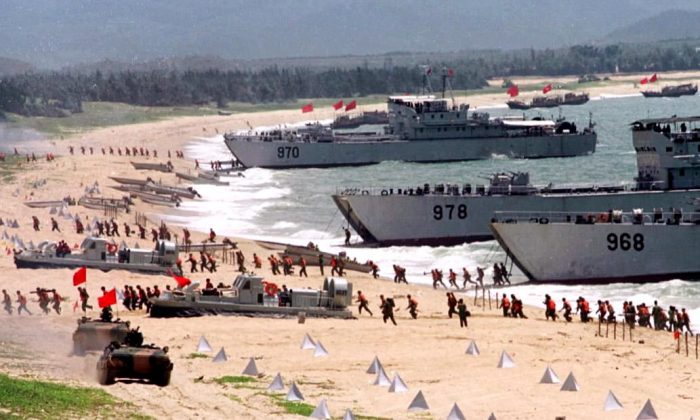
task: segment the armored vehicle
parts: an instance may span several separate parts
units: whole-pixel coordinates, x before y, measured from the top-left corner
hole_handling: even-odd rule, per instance
[[[130,325],[129,321],[120,321],[118,320],[111,322],[84,317],[79,319],[77,328],[73,335],[73,353],[76,355],[84,355],[86,351],[98,351],[102,350],[113,341],[121,342],[126,338]]]
[[[116,341],[107,346],[97,363],[97,372],[98,382],[103,385],[113,384],[117,378],[140,379],[145,379],[159,386],[165,386],[169,385],[173,364],[168,355],[168,346],[161,348],[156,346],[143,344],[143,335],[137,330],[130,330],[122,344]]]

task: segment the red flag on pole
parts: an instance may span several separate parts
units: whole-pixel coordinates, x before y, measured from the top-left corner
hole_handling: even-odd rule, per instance
[[[304,105],[301,109],[302,113],[306,113],[311,112],[314,110],[313,103],[311,103]]]
[[[519,89],[517,85],[513,85],[508,88],[507,93],[510,97],[515,97],[519,95]]]
[[[354,100],[352,101],[346,105],[345,110],[346,112],[352,110],[356,108],[357,104],[356,100]]]
[[[343,107],[343,101],[342,99],[340,100],[331,106],[334,108],[335,112]]]
[[[81,267],[74,273],[73,278],[73,285],[76,286],[86,282],[86,267]]]
[[[648,83],[648,80],[645,76],[642,80],[641,78],[640,84],[642,84],[643,85]]]
[[[543,94],[545,94],[551,91],[552,90],[552,86],[551,84],[547,84],[542,90]]]
[[[657,73],[653,74],[649,80],[650,83],[653,83],[657,81],[657,74],[655,74]]]
[[[178,287],[182,288],[190,284],[191,284],[191,280],[185,277],[174,275],[172,275],[173,279],[177,282],[178,286]]]
[[[454,75],[454,70],[452,68],[448,68],[447,72],[447,76],[449,77],[453,77]]]
[[[104,308],[108,306],[115,305],[117,302],[117,298],[116,289],[114,288],[109,291],[106,292],[103,296],[99,297],[98,298],[98,305],[100,308]]]

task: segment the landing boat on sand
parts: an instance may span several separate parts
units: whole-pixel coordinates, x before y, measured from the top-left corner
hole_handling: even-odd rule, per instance
[[[348,308],[352,303],[352,283],[340,278],[327,278],[324,282],[322,290],[308,289],[291,289],[286,292],[281,290],[275,285],[254,274],[242,274],[237,277],[231,287],[199,290],[199,283],[194,283],[181,290],[163,291],[160,297],[151,299],[150,317],[188,317],[219,314],[238,314],[250,316],[296,316],[303,312],[306,316],[350,319],[354,317]]]

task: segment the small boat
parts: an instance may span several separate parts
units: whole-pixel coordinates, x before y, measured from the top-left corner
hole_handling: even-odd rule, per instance
[[[357,128],[362,125],[387,125],[389,122],[388,113],[385,111],[367,111],[357,116],[339,115],[331,124],[331,129],[352,129]]]
[[[291,257],[295,264],[302,255],[305,258],[308,266],[318,266],[318,256],[322,254],[325,266],[330,263],[331,258],[342,260],[345,264],[343,269],[367,273],[371,272],[371,266],[367,264],[358,262],[351,260],[343,253],[337,254],[316,250],[315,248],[278,243],[262,241],[256,241],[260,246],[273,251],[277,251],[280,256],[286,255]]]
[[[661,91],[652,91],[650,90],[641,92],[644,97],[670,97],[691,96],[696,94],[698,90],[698,85],[688,84],[690,83],[673,86],[668,86],[664,87]]]
[[[131,163],[134,168],[138,170],[150,170],[164,172],[169,173],[173,171],[173,167],[172,163],[168,162],[167,164],[160,163],[140,162],[132,162]]]
[[[348,308],[352,303],[352,284],[343,278],[328,278],[324,280],[323,289],[318,290],[305,288],[285,290],[281,290],[273,283],[265,281],[263,277],[252,274],[242,274],[237,277],[231,286],[212,290],[198,290],[199,283],[194,283],[181,290],[163,291],[160,297],[150,299],[151,306],[150,317],[192,317],[206,315],[215,315],[221,313],[278,317],[304,315],[312,317],[328,317],[346,319],[353,319],[353,314]]]
[[[585,93],[575,93],[571,92],[565,94],[562,101],[561,105],[581,105],[587,103],[590,99],[589,94],[584,92]]]
[[[523,101],[517,100],[511,100],[507,101],[508,108],[512,109],[523,110],[527,110],[531,108],[531,106],[527,103]]]
[[[79,199],[78,204],[82,206],[87,208],[99,210],[103,210],[108,207],[115,207],[119,210],[123,210],[128,211],[129,207],[133,202],[126,197],[120,199],[112,198],[96,197],[88,196],[84,196]]]
[[[83,241],[78,252],[62,253],[54,242],[43,242],[34,250],[26,250],[14,256],[14,261],[17,268],[71,268],[86,267],[107,272],[113,269],[158,274],[165,274],[169,272],[178,272],[176,261],[178,257],[178,249],[176,244],[166,241],[160,241],[155,250],[151,249],[125,248],[121,249],[115,244],[103,238],[93,237],[87,237]]]
[[[184,189],[176,188],[171,188],[149,183],[143,186],[131,185],[127,185],[111,186],[110,188],[116,189],[116,190],[130,193],[143,192],[149,192],[164,195],[170,195],[177,194],[180,198],[194,199],[196,196],[196,192]]]
[[[138,198],[142,201],[146,203],[158,206],[171,207],[179,207],[180,203],[179,201],[175,201],[168,199],[159,198],[159,196],[145,195],[147,193],[139,193]]]
[[[225,186],[230,184],[224,181],[219,181],[216,177],[209,175],[205,175],[199,174],[195,176],[195,175],[186,174],[181,172],[176,172],[177,177],[186,181],[197,184],[203,184],[220,185]]]
[[[32,208],[41,208],[60,207],[64,205],[64,204],[68,205],[68,202],[61,200],[55,200],[53,201],[33,201],[25,202],[24,204],[29,207]]]
[[[147,180],[140,179],[136,179],[120,177],[108,177],[111,179],[120,184],[129,185],[144,185],[153,181],[149,178],[145,179]]]

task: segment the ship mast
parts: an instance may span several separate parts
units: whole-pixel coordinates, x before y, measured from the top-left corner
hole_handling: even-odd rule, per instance
[[[444,100],[445,96],[446,89],[449,89],[451,99],[453,108],[456,108],[456,104],[450,80],[451,76],[450,71],[445,67],[443,67],[441,76],[442,80],[442,97]]]

